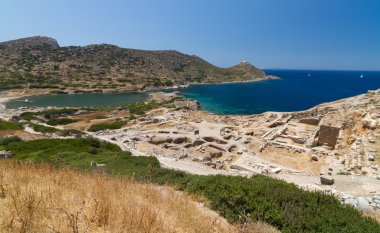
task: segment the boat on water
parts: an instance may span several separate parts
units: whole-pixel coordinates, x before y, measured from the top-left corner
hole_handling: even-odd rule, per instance
[[[364,75],[362,74],[361,73],[360,78],[364,78]]]
[[[311,74],[309,72],[308,77],[311,77]]]

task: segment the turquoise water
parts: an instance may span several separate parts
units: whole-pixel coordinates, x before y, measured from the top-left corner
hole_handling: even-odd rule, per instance
[[[186,89],[179,90],[184,97],[197,100],[201,103],[203,110],[219,114],[250,114],[261,113],[267,111],[292,111],[305,110],[321,103],[332,101],[364,93],[371,90],[380,88],[380,72],[376,71],[316,71],[294,70],[265,70],[267,74],[275,75],[282,78],[279,80],[270,80],[248,83],[218,84],[193,85]],[[363,78],[359,77],[363,74]]]
[[[261,113],[267,111],[294,111],[307,109],[324,102],[334,101],[340,99],[364,93],[371,90],[380,88],[380,72],[370,71],[315,71],[293,70],[266,70],[266,73],[281,77],[281,80],[271,80],[247,83],[217,84],[192,85],[188,88],[179,90],[184,97],[197,100],[201,103],[203,110],[219,114],[248,114]],[[21,100],[14,100],[6,104],[8,108],[14,108],[36,106],[57,106],[61,107],[78,106],[112,106],[126,104],[139,101],[145,101],[149,95],[145,93],[129,92],[122,93],[101,93],[66,95],[45,95],[28,97],[30,102],[27,103]],[[359,77],[363,74],[363,78]]]
[[[128,92],[123,92],[119,93],[89,93],[83,94],[61,95],[42,95],[29,97],[11,101],[6,104],[7,108],[14,108],[25,107],[38,106],[43,107],[47,106],[68,107],[81,106],[85,107],[96,106],[113,106],[126,104],[145,100],[149,97],[146,93]],[[29,102],[25,102],[24,99],[28,99]]]

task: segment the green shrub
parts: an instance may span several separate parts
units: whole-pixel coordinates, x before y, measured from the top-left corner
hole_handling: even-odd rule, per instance
[[[40,112],[37,113],[40,115],[48,115],[61,114],[65,114],[70,115],[78,111],[77,109],[73,108],[63,108],[59,109],[52,109]]]
[[[78,130],[72,129],[66,129],[64,130],[59,131],[58,135],[59,133],[59,135],[64,137],[67,136],[77,135],[81,135],[84,133]]]
[[[37,113],[33,112],[24,112],[20,114],[20,118],[24,120],[28,120],[27,121],[38,119],[36,117],[36,115],[38,115]]]
[[[54,125],[52,126],[59,125],[64,125],[69,124],[75,122],[77,122],[77,120],[69,118],[55,118],[48,120],[46,123],[49,125]]]
[[[59,131],[59,130],[53,127],[48,127],[43,125],[35,124],[30,123],[29,126],[33,128],[34,131],[39,132],[44,134],[49,133],[55,133]]]
[[[48,93],[50,94],[59,94],[57,95],[65,94],[69,94],[67,92],[60,90],[53,90]]]
[[[23,140],[20,137],[16,136],[12,136],[10,137],[0,138],[0,146],[5,146],[13,142],[20,142]]]
[[[47,116],[47,117],[51,115],[64,114],[70,115],[73,114],[79,110],[72,108],[63,108],[61,109],[52,109],[44,111],[36,112],[22,112],[24,113],[20,114],[20,118],[21,118],[28,121],[39,119],[35,116]]]
[[[6,121],[0,119],[0,130],[22,130],[23,128],[23,126],[21,124],[12,122]]]
[[[108,123],[104,123],[94,124],[89,127],[88,131],[92,132],[96,132],[101,130],[112,129],[120,129],[124,124],[125,126],[125,122],[121,121],[114,121],[116,122]]]

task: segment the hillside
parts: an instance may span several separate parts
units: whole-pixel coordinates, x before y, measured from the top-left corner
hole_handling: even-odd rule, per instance
[[[121,48],[117,46],[106,44],[90,45],[82,47],[78,46],[60,47],[56,40],[48,37],[32,37],[0,43],[0,89],[11,89],[25,87],[28,82],[31,88],[48,87],[56,88],[63,87],[110,89],[131,87],[131,88],[154,87],[162,87],[180,84],[197,83],[213,83],[237,81],[258,80],[267,78],[264,72],[245,62],[230,68],[219,68],[196,56],[192,56],[171,50],[151,51]]]
[[[249,177],[212,175],[206,176],[194,175],[161,167],[156,157],[132,156],[130,152],[124,152],[118,146],[91,138],[81,139],[40,139],[29,141],[22,141],[16,137],[0,139],[0,150],[7,150],[0,162],[0,204],[3,208],[0,214],[0,232],[8,228],[8,232],[20,231],[18,226],[25,223],[29,226],[45,227],[44,223],[49,222],[51,227],[65,227],[73,218],[77,226],[96,228],[105,232],[120,232],[120,226],[124,226],[127,232],[136,232],[134,226],[148,232],[224,232],[213,227],[222,227],[216,219],[209,221],[208,214],[199,216],[196,209],[176,198],[179,193],[166,189],[167,185],[184,192],[201,201],[208,207],[217,212],[232,224],[252,232],[277,232],[266,225],[258,223],[265,222],[284,232],[380,232],[380,226],[374,219],[365,217],[353,207],[341,204],[333,195],[320,192],[310,192],[283,181],[260,175]],[[63,170],[40,166],[35,163],[46,163]],[[20,232],[47,232],[34,227],[35,231],[24,230]],[[67,168],[79,170],[84,173],[73,173]],[[212,227],[204,228],[205,221]],[[247,223],[252,231],[247,229]],[[153,230],[159,225],[159,230]]]
[[[93,176],[68,170],[57,170],[49,166],[41,165],[31,165],[13,162],[0,161],[0,204],[2,208],[0,215],[0,232],[7,232],[237,232],[237,228],[229,224],[215,213],[201,206],[190,199],[190,197],[167,187],[160,187],[148,184],[141,184],[125,179],[120,179],[103,176]]]

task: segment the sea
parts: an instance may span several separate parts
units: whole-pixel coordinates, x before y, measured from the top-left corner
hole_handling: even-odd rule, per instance
[[[215,84],[199,84],[191,85],[187,88],[179,90],[183,97],[199,101],[203,110],[217,114],[255,114],[270,111],[288,112],[293,111],[305,110],[322,103],[333,101],[365,93],[369,90],[380,89],[380,71],[334,71],[312,70],[264,70],[268,74],[281,78],[277,80],[267,80],[255,82]],[[28,97],[28,102],[25,102],[25,98],[10,101],[5,105],[9,108],[13,108],[37,106],[56,106],[60,107],[81,106],[112,106],[131,103],[139,101],[143,101],[147,99],[147,93],[128,92],[123,93],[100,93],[65,95],[45,95]]]
[[[305,110],[322,103],[329,102],[365,93],[380,88],[380,71],[335,71],[313,70],[265,70],[266,73],[281,78],[277,80],[267,80],[255,82],[242,83],[208,84],[192,85],[188,88],[180,90],[181,94],[187,98],[199,101],[203,110],[218,114],[256,114],[271,111],[285,112]]]

